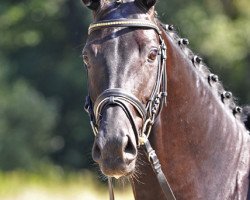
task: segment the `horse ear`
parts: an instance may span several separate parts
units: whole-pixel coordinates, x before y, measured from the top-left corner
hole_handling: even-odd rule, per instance
[[[94,11],[97,11],[100,6],[101,2],[101,0],[82,0],[85,5],[85,6]]]
[[[135,1],[148,10],[155,5],[157,0],[135,0]]]

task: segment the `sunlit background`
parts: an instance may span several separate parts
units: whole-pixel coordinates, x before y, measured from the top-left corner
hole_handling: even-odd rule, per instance
[[[86,85],[86,76],[81,54],[87,34],[87,28],[92,19],[91,12],[83,6],[80,0],[0,0],[0,7],[0,200],[7,200],[94,200],[108,199],[107,187],[105,182],[98,172],[98,168],[91,159],[91,147],[93,140],[93,135],[88,124],[88,116],[83,112],[85,94],[87,94]],[[226,89],[231,90],[241,106],[250,102],[250,0],[231,1],[227,0],[161,0],[157,5],[159,18],[164,22],[174,24],[180,35],[189,39],[191,43],[190,47],[202,57],[213,72],[219,75]],[[118,199],[129,200],[133,199],[130,187],[118,183],[118,188],[116,192]]]

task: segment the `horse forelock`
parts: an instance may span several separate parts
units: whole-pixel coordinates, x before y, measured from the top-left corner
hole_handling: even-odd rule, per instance
[[[102,5],[99,10],[95,13],[94,12],[94,17],[95,21],[107,20],[108,19],[114,19],[112,20],[124,18],[125,19],[143,19],[154,20],[155,16],[155,12],[154,7],[146,11],[139,5],[135,1],[127,0],[104,0],[106,1],[102,1]]]

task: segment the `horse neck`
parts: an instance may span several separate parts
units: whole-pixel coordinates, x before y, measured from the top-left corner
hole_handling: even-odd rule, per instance
[[[199,70],[199,66],[195,66],[185,53],[171,36],[167,35],[164,38],[168,48],[167,68],[168,76],[168,98],[167,105],[163,110],[158,126],[152,134],[152,140],[162,163],[163,169],[176,189],[183,191],[187,185],[192,185],[193,194],[191,195],[189,190],[187,193],[197,199],[197,197],[206,195],[206,199],[217,199],[229,187],[234,187],[232,182],[237,183],[237,173],[244,170],[248,173],[243,175],[244,177],[248,176],[249,166],[249,152],[250,140],[245,128],[241,122],[232,114],[232,110],[222,102],[217,89],[210,86],[208,82],[207,74]],[[226,199],[224,195],[219,199]],[[200,184],[203,180],[204,184]],[[241,165],[242,161],[245,164]],[[221,185],[225,186],[224,189]]]
[[[177,199],[231,199],[232,196],[241,195],[238,199],[245,199],[247,190],[248,176],[249,167],[250,143],[249,137],[242,123],[233,115],[231,110],[221,100],[218,94],[218,90],[210,86],[207,80],[207,75],[194,66],[191,60],[179,46],[174,38],[169,35],[164,35],[164,39],[167,45],[167,69],[168,79],[167,84],[168,98],[167,103],[154,127],[150,137],[150,141],[155,149],[161,163],[164,173],[168,179]],[[140,178],[143,185],[135,181],[134,188],[136,199],[164,199],[162,192],[152,171],[148,166],[143,165],[139,169],[148,176]],[[147,160],[142,154],[140,160]],[[238,187],[242,188],[236,191]],[[137,193],[138,189],[141,193]]]

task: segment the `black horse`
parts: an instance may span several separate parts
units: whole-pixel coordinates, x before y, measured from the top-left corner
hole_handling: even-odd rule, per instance
[[[96,136],[93,148],[93,158],[99,165],[101,170],[106,176],[119,178],[125,176],[130,178],[136,200],[166,199],[149,163],[153,163],[157,175],[162,172],[156,170],[161,168],[155,155],[151,156],[154,152],[150,150],[148,159],[143,147],[150,142],[160,161],[162,170],[168,180],[174,194],[170,198],[179,200],[204,199],[209,200],[246,199],[249,185],[250,149],[250,139],[249,132],[244,125],[249,126],[249,108],[245,108],[242,115],[242,109],[236,105],[230,92],[224,90],[216,75],[212,74],[206,67],[201,58],[192,53],[187,47],[188,41],[177,36],[172,26],[162,24],[155,16],[154,6],[157,0],[127,0],[111,2],[100,0],[83,0],[86,6],[93,10],[94,22],[89,29],[89,35],[83,51],[84,61],[87,67],[89,95],[87,99],[86,108],[90,115],[92,127]],[[157,167],[153,162],[157,160]]]

